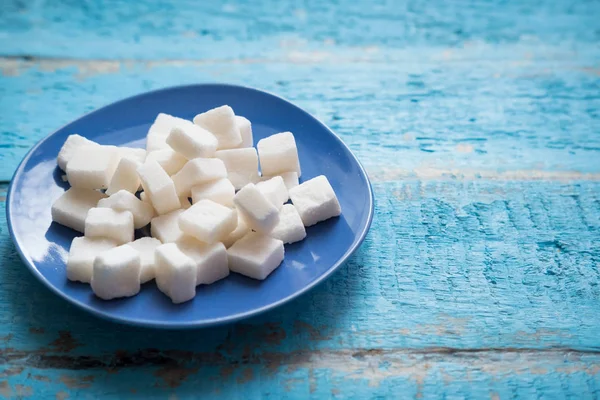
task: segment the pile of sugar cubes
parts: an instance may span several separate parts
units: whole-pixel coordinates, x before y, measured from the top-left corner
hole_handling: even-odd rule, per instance
[[[340,204],[327,178],[322,175],[299,184],[300,166],[295,139],[291,132],[278,133],[260,140],[254,149],[251,121],[235,114],[231,107],[224,105],[200,114],[191,121],[160,113],[148,131],[146,149],[101,145],[75,134],[69,136],[58,154],[57,164],[65,173],[70,187],[52,206],[52,220],[84,234],[73,239],[66,267],[67,279],[88,283],[99,298],[108,299],[132,296],[140,292],[140,285],[154,279],[159,289],[175,303],[187,302],[195,296],[197,285],[210,284],[228,276],[231,271],[262,281],[280,265],[284,257],[284,244],[300,241],[306,237],[306,227],[341,214]],[[134,231],[149,224],[151,236],[134,240]]]

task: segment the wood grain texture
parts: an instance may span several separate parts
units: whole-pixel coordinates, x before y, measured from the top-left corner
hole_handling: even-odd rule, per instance
[[[5,232],[0,240],[5,266],[0,272],[0,326],[5,326],[1,357],[11,391],[21,384],[36,393],[65,390],[73,395],[96,392],[113,398],[134,389],[137,395],[165,396],[172,392],[183,398],[201,393],[239,398],[255,397],[298,398],[391,396],[395,393],[436,397],[455,395],[468,398],[528,396],[555,397],[588,395],[592,398],[600,392],[599,299],[598,248],[600,183],[416,181],[375,183],[377,206],[373,227],[360,251],[336,275],[307,295],[268,314],[231,326],[188,332],[162,332],[120,326],[90,317],[49,293],[22,266]],[[43,384],[27,377],[37,375]]]
[[[220,81],[250,85],[275,92],[297,103],[332,127],[361,159],[374,179],[387,180],[407,176],[460,175],[492,177],[500,173],[513,172],[513,178],[532,179],[549,174],[551,179],[592,173],[591,179],[599,180],[600,166],[597,155],[600,150],[600,138],[595,127],[600,126],[599,77],[584,70],[586,64],[540,63],[524,66],[499,66],[491,62],[450,62],[443,64],[393,64],[353,63],[341,65],[327,63],[297,64],[285,63],[233,64],[155,63],[112,63],[90,76],[88,70],[93,63],[44,61],[32,62],[0,60],[0,65],[11,65],[14,73],[0,76],[0,105],[9,117],[3,124],[6,150],[0,153],[0,179],[9,179],[22,156],[38,140],[82,114],[115,100],[147,90],[185,83]]]
[[[331,126],[366,166],[374,185],[377,213],[364,245],[338,273],[310,293],[270,313],[234,325],[190,332],[162,332],[116,325],[93,318],[52,295],[22,265],[8,236],[4,210],[7,184],[0,186],[0,398],[195,398],[375,398],[561,398],[594,399],[600,397],[600,161],[600,3],[593,1],[430,1],[306,1],[299,3],[250,0],[223,3],[182,1],[30,2],[7,0],[0,3],[0,179],[7,183],[25,152],[41,138],[84,113],[124,97],[168,85],[219,81],[255,86],[287,97]]]
[[[559,44],[572,51],[579,50],[578,46],[597,45],[599,4],[595,1],[541,1],[507,2],[485,0],[471,1],[465,0],[425,2],[384,0],[368,1],[338,0],[324,2],[313,0],[298,2],[280,2],[276,0],[249,0],[223,3],[197,2],[192,0],[131,2],[124,0],[73,3],[68,1],[27,3],[19,0],[5,0],[0,11],[0,47],[3,54],[72,58],[127,59],[227,59],[276,57],[298,45],[314,51],[330,49],[335,52],[353,51],[380,46],[381,53],[404,48],[414,48],[416,53],[429,47],[452,48],[476,41],[491,43],[518,43],[525,39],[539,45]],[[504,54],[498,53],[493,58],[502,59]]]

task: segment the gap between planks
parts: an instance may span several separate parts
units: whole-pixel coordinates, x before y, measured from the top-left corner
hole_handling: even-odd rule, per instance
[[[452,362],[469,365],[473,362],[486,364],[500,362],[505,355],[513,361],[515,356],[534,362],[550,359],[578,360],[591,357],[596,362],[600,362],[600,349],[579,349],[559,347],[541,348],[470,348],[431,347],[433,348],[413,349],[400,348],[394,349],[370,348],[334,350],[302,350],[291,352],[265,352],[245,354],[241,357],[229,356],[222,351],[206,352],[193,352],[173,350],[144,349],[128,352],[121,349],[114,354],[96,355],[72,355],[67,352],[54,353],[43,351],[29,351],[10,348],[0,349],[0,365],[5,366],[12,365],[40,369],[63,369],[68,370],[111,369],[150,366],[177,365],[184,363],[191,366],[210,367],[229,365],[267,365],[271,367],[286,366],[307,367],[317,365],[321,368],[339,369],[346,364],[388,360],[402,362]]]
[[[386,53],[384,56],[377,52],[371,53],[358,50],[358,55],[354,55],[347,52],[299,51],[295,50],[273,57],[222,58],[206,59],[104,59],[98,58],[90,59],[44,56],[39,56],[30,54],[0,55],[0,73],[6,76],[18,76],[22,70],[38,67],[44,71],[53,71],[76,66],[82,75],[92,75],[106,73],[117,73],[122,67],[129,68],[141,65],[147,68],[162,67],[201,66],[205,65],[234,64],[242,65],[255,64],[284,63],[295,64],[338,64],[343,63],[384,64],[397,63],[412,64],[417,63],[421,64],[460,63],[484,62],[497,63],[496,59],[467,56],[461,56],[454,58],[439,55],[439,50],[416,59],[403,53],[397,54]],[[561,57],[549,57],[535,60],[537,61],[551,62],[555,65],[572,65],[574,61]],[[504,64],[516,66],[525,63],[530,63],[534,61],[516,57],[512,59],[503,59]],[[584,66],[580,70],[593,74],[598,74],[598,70],[592,64]]]

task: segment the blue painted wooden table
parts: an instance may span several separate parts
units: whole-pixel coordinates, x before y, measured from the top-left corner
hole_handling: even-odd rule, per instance
[[[6,0],[0,3],[0,199],[3,209],[7,186],[19,160],[37,140],[84,113],[118,99],[144,91],[176,84],[219,81],[255,86],[287,97],[329,124],[362,160],[374,184],[377,212],[367,240],[355,256],[330,280],[302,298],[260,317],[230,326],[187,332],[155,331],[118,325],[93,318],[51,294],[24,268],[7,233],[4,209],[0,214],[0,396],[11,398],[214,398],[475,398],[555,398],[594,399],[600,397],[600,5],[598,1],[357,1],[351,0],[291,2],[249,0],[224,2],[166,1],[31,2]]]

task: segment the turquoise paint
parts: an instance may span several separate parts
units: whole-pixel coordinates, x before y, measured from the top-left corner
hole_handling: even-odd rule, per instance
[[[311,293],[270,313],[236,325],[191,332],[161,332],[115,325],[90,317],[49,293],[22,267],[4,229],[0,240],[5,267],[0,271],[1,325],[7,338],[2,348],[5,369],[25,368],[8,380],[12,386],[25,382],[35,391],[68,389],[72,394],[101,393],[110,398],[133,388],[140,394],[184,396],[202,393],[242,398],[250,392],[253,397],[316,398],[334,393],[387,396],[399,391],[436,397],[458,395],[476,399],[490,392],[505,397],[511,392],[523,397],[536,393],[551,397],[579,394],[584,383],[590,393],[597,392],[600,383],[597,333],[600,329],[597,262],[600,250],[596,243],[600,220],[584,211],[597,205],[600,186],[594,182],[511,182],[413,181],[375,183],[377,205],[373,228],[362,248],[342,270]],[[31,380],[26,374],[39,374],[51,380],[50,389]],[[70,377],[86,388],[67,388],[63,382]],[[81,379],[93,375],[93,384]]]
[[[108,59],[232,59],[277,56],[289,49],[303,48],[323,50],[378,46],[383,54],[389,50],[407,48],[423,49],[428,47],[451,48],[480,41],[490,43],[517,43],[528,40],[535,47],[557,44],[571,50],[578,50],[571,44],[596,46],[597,42],[597,16],[600,11],[600,5],[593,1],[527,1],[523,2],[473,1],[460,2],[454,1],[417,2],[380,0],[373,2],[347,0],[290,2],[246,0],[226,2],[199,2],[189,0],[144,2],[112,1],[98,1],[89,3],[51,2],[28,3],[16,0],[3,1],[0,16],[0,52],[5,55],[26,55],[50,57]]]
[[[599,3],[594,1],[486,2],[359,2],[340,0],[292,5],[274,1],[210,2],[0,2],[0,180],[8,181],[22,156],[36,141],[85,112],[138,92],[175,84],[218,81],[258,86],[289,98],[330,125],[363,161],[375,183],[376,216],[366,242],[344,268],[311,293],[270,313],[236,325],[191,332],[157,332],[116,325],[92,318],[52,295],[25,270],[8,238],[4,210],[5,184],[0,184],[0,347],[0,396],[33,398],[96,397],[191,398],[195,396],[238,398],[382,398],[398,396],[432,398],[595,398],[599,397],[600,265],[600,163],[597,155],[600,148]]]
[[[2,127],[8,146],[0,155],[0,179],[9,179],[21,158],[36,141],[83,114],[121,98],[148,90],[177,84],[218,81],[249,85],[272,91],[297,103],[331,126],[361,159],[375,180],[432,168],[447,173],[456,170],[484,173],[513,170],[599,172],[600,164],[597,160],[600,138],[595,127],[600,125],[600,115],[599,78],[583,70],[585,63],[565,65],[546,62],[524,67],[493,66],[489,62],[475,63],[456,62],[445,64],[404,64],[396,65],[363,63],[338,65],[328,63],[300,65],[286,63],[250,64],[167,65],[163,63],[153,66],[116,64],[117,71],[86,76],[85,67],[53,67],[51,71],[42,71],[39,66],[22,65],[17,67],[17,76],[0,75],[0,105],[6,116]],[[526,78],[538,72],[540,77]]]

